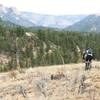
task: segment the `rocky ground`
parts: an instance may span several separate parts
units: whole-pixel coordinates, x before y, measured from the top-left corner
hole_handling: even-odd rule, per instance
[[[100,100],[100,62],[93,62],[93,67],[92,69],[88,71],[84,71],[84,63],[76,64],[61,65],[47,66],[43,67],[41,66],[36,68],[22,69],[18,71],[13,70],[5,73],[0,73],[0,100]]]

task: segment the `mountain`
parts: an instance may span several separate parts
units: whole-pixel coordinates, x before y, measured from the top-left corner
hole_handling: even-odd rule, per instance
[[[38,14],[30,12],[21,12],[16,9],[17,8],[11,7],[9,8],[2,5],[0,5],[0,18],[3,20],[8,21],[17,25],[19,25],[27,27],[41,26],[45,27],[60,28],[64,28],[74,24],[75,23],[85,18],[87,16],[85,15],[66,15],[58,16],[52,15]]]
[[[5,21],[8,21],[17,25],[28,27],[34,26],[34,24],[26,19],[22,16],[21,12],[20,12],[15,8],[14,7],[10,8],[5,7],[2,5],[0,5],[0,18]]]
[[[8,21],[3,21],[0,17],[0,26],[3,27],[7,28],[12,27],[18,26],[16,25],[15,24]]]
[[[32,22],[37,26],[49,27],[60,28],[64,28],[69,26],[81,20],[87,16],[85,15],[63,15],[61,16],[57,15],[59,16],[55,15],[51,15],[39,14],[28,12],[22,12],[23,16],[27,19]]]
[[[67,30],[77,31],[88,32],[100,32],[100,15],[98,14],[94,14],[87,16],[87,17],[80,21],[76,23],[75,24],[68,27],[67,26]]]

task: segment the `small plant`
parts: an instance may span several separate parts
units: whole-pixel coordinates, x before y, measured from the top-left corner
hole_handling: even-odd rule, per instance
[[[17,78],[17,72],[13,70],[12,69],[9,73],[9,77],[11,78],[15,78],[13,79]]]
[[[41,95],[42,94],[46,99],[47,95],[46,91],[47,92],[46,90],[47,88],[48,77],[46,77],[42,76],[39,80],[36,81],[36,87],[38,91],[38,93],[39,91]]]
[[[58,72],[58,73],[54,75],[53,73],[51,76],[51,80],[59,80],[65,77],[64,73],[62,72]]]
[[[83,93],[86,86],[84,81],[86,80],[85,74],[84,76],[83,74],[80,80],[80,83],[78,93]]]
[[[25,87],[21,86],[23,85],[20,85],[16,86],[16,88],[17,92],[23,95],[23,97],[26,97],[27,95]]]
[[[44,95],[45,98],[46,96],[46,94],[44,90],[45,86],[45,83],[42,81],[38,83],[37,86],[38,90]]]

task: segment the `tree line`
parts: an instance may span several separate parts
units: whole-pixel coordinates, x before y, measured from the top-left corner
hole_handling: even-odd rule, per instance
[[[5,54],[9,56],[10,58],[9,62],[6,66],[2,65],[0,66],[5,66],[0,68],[1,71],[6,71],[12,69],[21,68],[36,67],[41,65],[45,66],[46,65],[64,64],[71,63],[77,63],[82,61],[82,53],[84,49],[88,47],[92,48],[93,51],[97,60],[100,60],[100,34],[98,33],[88,33],[76,32],[61,30],[49,28],[26,28],[18,26],[11,28],[7,28],[0,26],[0,54]]]

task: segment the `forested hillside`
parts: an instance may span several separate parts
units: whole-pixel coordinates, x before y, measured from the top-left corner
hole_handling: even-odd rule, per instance
[[[6,28],[1,26],[3,25],[0,25],[0,54],[8,56],[9,60],[7,64],[3,65],[4,64],[0,64],[1,65],[0,70],[2,71],[6,70],[5,71],[12,69],[15,69],[19,67],[23,68],[26,67],[34,67],[42,65],[52,65],[57,64],[72,63],[76,63],[81,61],[82,52],[86,47],[90,47],[92,48],[94,53],[95,53],[95,58],[98,60],[100,60],[100,34],[96,33],[86,33],[72,32],[61,30],[45,28],[37,28],[25,29],[27,28],[17,26],[12,28]]]

